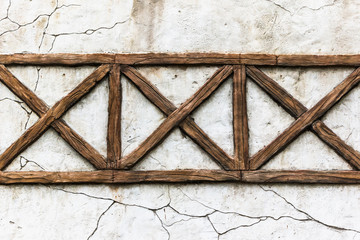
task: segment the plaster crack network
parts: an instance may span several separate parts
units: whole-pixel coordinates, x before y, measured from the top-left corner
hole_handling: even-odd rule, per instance
[[[7,20],[14,24],[15,24],[15,28],[0,32],[0,37],[6,34],[11,33],[17,31],[22,28],[32,24],[39,20],[42,16],[47,18],[45,27],[44,27],[38,48],[39,52],[43,46],[45,36],[54,37],[47,52],[49,52],[53,49],[55,42],[59,36],[74,35],[91,35],[99,31],[104,30],[109,30],[114,29],[118,25],[125,23],[130,20],[131,14],[124,20],[120,20],[109,26],[102,26],[95,28],[90,28],[83,31],[77,32],[50,33],[47,31],[49,27],[51,17],[60,9],[70,7],[81,7],[77,4],[71,4],[63,5],[59,6],[58,0],[56,1],[56,5],[53,10],[49,13],[42,13],[38,15],[32,20],[26,23],[22,24],[17,22],[9,16],[9,12],[12,4],[11,0],[9,2],[7,9],[6,16],[1,19],[0,18],[0,22]]]
[[[44,30],[44,35],[48,26],[50,17],[58,10],[64,7],[79,6],[74,4],[64,5],[58,6],[58,0],[56,6],[51,13],[43,13],[36,16],[32,21],[22,24],[19,23],[14,20],[9,16],[9,12],[12,4],[11,0],[9,0],[9,3],[7,9],[6,15],[4,18],[0,19],[0,22],[5,20],[9,20],[12,23],[16,25],[17,26],[13,29],[7,30],[0,33],[0,36],[2,36],[8,33],[14,32],[26,26],[30,25],[34,23],[42,17],[47,17],[47,24]],[[41,42],[42,44],[43,38],[43,37],[42,37]]]
[[[102,218],[117,204],[127,207],[140,208],[153,213],[155,218],[158,219],[160,227],[167,235],[167,240],[171,239],[171,227],[179,224],[197,219],[206,219],[209,223],[212,229],[216,234],[218,239],[227,234],[238,229],[252,227],[262,222],[269,220],[277,221],[281,219],[288,219],[293,221],[308,222],[314,222],[332,230],[339,231],[347,231],[354,232],[356,236],[360,231],[353,229],[336,226],[323,222],[313,217],[308,213],[298,208],[284,197],[272,189],[267,189],[262,186],[259,186],[263,191],[273,193],[275,197],[279,197],[283,201],[292,208],[303,215],[301,218],[289,215],[274,216],[268,215],[254,216],[248,215],[235,211],[226,211],[215,208],[190,197],[179,187],[173,186],[168,186],[168,202],[156,208],[152,208],[142,205],[121,202],[113,198],[96,196],[82,192],[71,191],[66,189],[55,187],[49,185],[48,187],[54,190],[61,191],[65,193],[85,196],[93,199],[109,201],[112,203],[100,214],[93,229],[87,239],[90,239],[95,236],[101,224]],[[176,209],[172,204],[170,188],[173,187],[181,192],[186,198],[199,204],[209,210],[209,213],[199,214],[190,214]],[[245,218],[253,221],[248,224],[240,224],[234,227],[227,228],[225,231],[218,228],[212,219],[214,215],[219,213],[227,215],[230,214]],[[165,208],[168,208],[175,212],[178,216],[185,218],[167,224],[161,216],[160,211],[164,211]]]

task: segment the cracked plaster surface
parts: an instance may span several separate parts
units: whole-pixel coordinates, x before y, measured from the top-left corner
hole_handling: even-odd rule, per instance
[[[360,219],[360,193],[358,185],[257,185],[226,183],[212,184],[72,185],[28,185],[0,186],[0,239],[310,239],[360,239],[360,229],[358,223]],[[73,52],[77,53],[100,52],[167,52],[200,51],[237,52],[294,53],[359,54],[359,1],[324,0],[320,1],[283,1],[277,0],[245,1],[228,0],[222,1],[147,1],[131,0],[105,1],[57,0],[50,1],[30,0],[24,1],[0,0],[0,53],[32,52],[37,53]],[[47,170],[93,170],[92,166],[85,161],[51,129],[14,161],[6,170],[36,171]],[[346,68],[320,69],[264,69],[264,71],[309,108],[353,70]],[[31,66],[27,67],[9,66],[9,70],[50,106],[67,93],[92,71],[92,67],[72,68]],[[249,81],[247,90],[249,103],[250,151],[252,155],[268,143],[294,120],[253,83]],[[126,155],[166,118],[123,77],[123,111],[128,114],[122,119],[123,150]],[[63,117],[74,129],[103,154],[105,150],[108,87],[106,80]],[[270,169],[349,169],[348,165],[310,133],[305,133],[264,168]],[[209,157],[179,131],[175,130],[164,142],[135,168],[139,169],[219,168]],[[191,116],[227,153],[232,154],[231,115],[231,79],[222,85],[215,95]],[[138,68],[167,97],[178,106],[190,96],[217,68]],[[39,118],[30,109],[0,83],[0,152],[4,150]],[[359,150],[358,92],[356,88],[323,118],[326,124],[348,143]]]

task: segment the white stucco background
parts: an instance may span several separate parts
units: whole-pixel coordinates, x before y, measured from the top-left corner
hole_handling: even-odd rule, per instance
[[[260,239],[360,239],[360,187],[356,185],[323,185],[206,183],[200,184],[62,185],[22,185],[0,186],[0,239]],[[360,2],[355,0],[284,1],[274,0],[243,1],[231,0],[214,1],[200,0],[181,1],[71,0],[62,1],[26,0],[0,0],[0,53],[83,53],[108,52],[125,53],[148,52],[213,52],[299,54],[360,54]],[[264,68],[264,71],[308,107],[312,106],[350,73],[354,68]],[[93,170],[92,166],[84,160],[50,129],[10,165],[6,170],[77,170],[82,171]],[[7,66],[12,72],[50,106],[70,91],[95,68],[90,66],[74,67]],[[254,154],[273,139],[294,120],[249,79],[248,84],[248,108],[250,136],[250,153]],[[151,104],[123,77],[123,100],[122,134],[124,155],[137,147],[166,117]],[[266,165],[263,169],[352,169],[312,133],[306,132]],[[66,114],[63,118],[103,155],[106,151],[106,135],[108,86],[105,80]],[[165,141],[136,166],[136,170],[196,168],[219,169],[217,165],[193,142],[176,129]],[[217,68],[216,67],[138,67],[139,71],[158,87],[162,93],[178,106],[194,93]],[[211,98],[192,114],[196,122],[229,154],[233,153],[231,107],[231,78],[216,91]],[[0,153],[4,150],[38,119],[33,112],[4,86],[0,83]],[[359,102],[360,92],[358,87],[323,117],[324,123],[355,149],[360,150]]]

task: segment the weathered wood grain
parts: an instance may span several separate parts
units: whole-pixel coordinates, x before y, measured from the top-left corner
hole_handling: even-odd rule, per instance
[[[356,54],[358,55],[278,55],[277,58],[277,65],[280,66],[360,66],[360,55]]]
[[[64,172],[31,171],[5,172],[0,172],[0,184],[33,183],[53,184],[76,183],[123,183],[168,182],[176,183],[177,182],[214,182],[235,181],[240,179],[240,171],[209,170],[183,170],[161,171],[125,171],[103,170],[101,171]]]
[[[115,63],[115,54],[75,54],[67,53],[45,54],[23,54],[19,53],[17,54],[10,54],[0,55],[0,64],[8,65],[9,64],[32,65],[89,65],[110,64]]]
[[[212,64],[216,65],[231,64],[263,65],[274,66],[360,66],[360,55],[284,55],[262,54],[239,54],[217,53],[149,53],[127,54],[97,54],[81,54],[58,53],[54,54],[4,54],[0,55],[0,64],[55,65],[83,65],[108,64],[147,65],[175,64],[184,65]]]
[[[135,171],[113,170],[101,170],[99,171],[65,172],[31,171],[0,172],[0,184],[32,184],[36,183],[51,184],[93,183],[126,183],[154,183],[158,182],[167,183],[213,182],[220,182],[257,183],[295,183],[318,184],[360,184],[360,171],[313,171],[307,170],[285,171],[268,171],[264,170],[250,171],[236,171],[214,170],[181,170],[159,171]]]
[[[291,143],[291,141],[306,129],[310,125],[316,120],[322,116],[336,103],[347,93],[360,82],[360,68],[358,68],[321,100],[313,107],[305,113],[300,116],[295,122],[282,133],[272,142],[253,156],[250,160],[251,169],[255,170],[259,168],[264,164],[275,154]]]
[[[120,75],[120,65],[114,65],[110,71],[109,80],[109,88],[108,117],[107,144],[107,168],[111,169],[116,168],[117,164],[121,158],[121,107],[122,97]]]
[[[233,71],[233,66],[224,66],[217,71],[198,91],[177,109],[168,116],[168,117],[142,144],[131,153],[123,158],[118,166],[119,168],[124,169],[122,168],[128,169],[138,162],[143,156],[151,150],[165,138],[175,126],[179,125],[188,115],[215,91],[219,86]]]
[[[106,159],[94,148],[72,129],[71,129],[63,119],[59,119],[54,121],[51,125],[69,145],[75,149],[78,153],[86,159],[97,168],[101,168]],[[0,81],[6,86],[17,96],[28,105],[30,109],[36,113],[41,118],[49,109],[45,102],[23,84],[4,66],[0,64]]]
[[[139,65],[160,65],[164,64],[169,65],[175,64],[180,65],[191,65],[208,64],[213,65],[236,64],[269,65],[276,65],[276,56],[267,54],[232,54],[210,53],[149,53],[127,54],[81,54],[59,53],[54,54],[10,54],[0,55],[0,64],[10,64],[55,65],[82,65],[105,64],[114,64]]]
[[[183,131],[186,134],[205,151],[221,166],[225,169],[230,169],[234,166],[233,159],[226,153],[212,140],[209,137],[190,117],[186,117],[184,121],[179,124],[179,126]],[[149,81],[143,76],[135,69],[131,67],[127,66],[122,66],[122,70],[123,74],[127,76],[138,88],[144,95],[146,97],[166,115],[169,115],[176,110],[176,106],[172,103]]]
[[[301,183],[322,184],[326,184],[330,183],[335,184],[360,184],[360,171],[314,171],[306,170],[284,171],[272,171],[258,170],[256,171],[243,171],[241,181],[248,183]]]
[[[103,65],[98,68],[84,80],[73,90],[67,95],[58,102],[42,116],[40,118],[35,124],[28,129],[8,148],[0,155],[0,169],[4,169],[15,157],[23,151],[41,136],[54,121],[58,119],[74,104],[78,101],[94,87],[96,83],[103,79],[110,69],[110,65]],[[106,162],[98,164],[102,164],[102,168],[106,168]]]
[[[246,98],[246,72],[245,65],[238,65],[234,66],[233,89],[233,121],[234,143],[235,168],[239,170],[245,170],[249,169],[249,145],[248,140],[249,136],[248,131],[247,105]]]

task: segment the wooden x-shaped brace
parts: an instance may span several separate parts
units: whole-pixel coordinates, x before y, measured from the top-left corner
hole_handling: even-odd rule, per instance
[[[212,141],[188,115],[196,108],[217,89],[220,84],[233,72],[233,66],[225,66],[218,69],[210,79],[191,97],[178,108],[160,93],[158,89],[154,86],[138,72],[134,68],[127,66],[122,66],[121,71],[139,88],[141,92],[165,114],[169,117],[136,149],[118,162],[117,168],[122,169],[128,169],[135,165],[141,158],[163,140],[174,127],[178,126],[193,140],[207,152],[225,169],[230,170],[235,168],[234,160]]]
[[[360,82],[360,69],[359,67],[313,107],[309,110],[272,79],[255,67],[249,65],[246,69],[247,75],[251,78],[288,112],[294,117],[297,118],[295,122],[282,133],[272,142],[250,158],[250,168],[253,170],[259,169],[264,164],[273,156],[284,148],[289,144],[307,128],[311,125],[313,132],[317,134],[320,138],[322,140],[332,148],[355,168],[360,170],[360,154],[355,150],[349,146],[325,125],[322,121],[318,120],[321,117],[345,95]]]
[[[2,170],[17,156],[41,136],[48,128],[51,125],[61,136],[67,142],[84,157],[98,169],[102,169],[106,168],[106,159],[66,124],[66,122],[59,118],[73,105],[91,90],[111,69],[111,65],[104,64],[99,67],[76,87],[76,88],[49,109],[45,102],[38,97],[29,89],[25,86],[14,76],[6,69],[4,65],[0,65],[0,81],[4,83],[9,89],[29,106],[31,110],[35,112],[40,118],[35,124],[25,131],[25,133],[0,155],[0,170]]]

